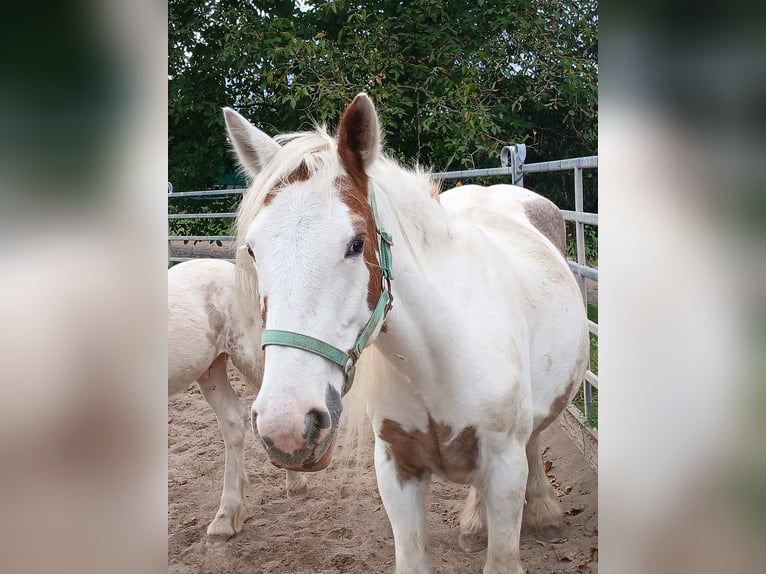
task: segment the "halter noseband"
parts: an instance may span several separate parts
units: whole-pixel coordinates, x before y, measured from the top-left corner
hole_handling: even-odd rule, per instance
[[[323,357],[340,367],[344,375],[344,383],[342,391],[342,397],[350,390],[354,379],[356,363],[376,328],[381,324],[392,307],[393,299],[391,292],[391,281],[393,277],[391,250],[393,243],[390,233],[380,228],[374,191],[370,184],[369,194],[376,234],[379,238],[380,265],[383,277],[381,294],[370,318],[360,332],[353,346],[345,352],[340,349],[313,337],[290,331],[278,330],[264,330],[261,337],[262,348],[271,345],[285,346],[304,350]]]

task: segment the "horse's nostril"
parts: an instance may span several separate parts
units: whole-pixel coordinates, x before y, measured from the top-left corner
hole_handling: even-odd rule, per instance
[[[308,442],[314,442],[318,439],[319,429],[318,427],[319,423],[317,418],[314,412],[310,412],[305,415],[304,420],[304,427],[302,437]]]
[[[319,440],[319,436],[322,429],[330,428],[331,424],[330,414],[317,411],[311,411],[305,415],[304,422],[303,438],[309,443],[315,443]]]
[[[253,432],[257,435],[259,434],[257,428],[257,419],[258,415],[256,411],[253,410],[251,413],[251,425]]]
[[[315,415],[318,419],[319,429],[326,429],[331,428],[332,424],[331,418],[329,412],[323,411],[313,411]]]

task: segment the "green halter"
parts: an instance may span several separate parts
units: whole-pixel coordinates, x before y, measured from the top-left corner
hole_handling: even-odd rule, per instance
[[[280,330],[264,330],[261,339],[262,349],[269,345],[274,345],[290,347],[301,349],[323,357],[340,367],[344,375],[344,383],[342,391],[342,397],[349,391],[353,383],[356,364],[361,354],[378,325],[382,323],[392,306],[391,281],[393,277],[391,250],[393,243],[390,233],[380,229],[378,214],[373,187],[369,186],[369,194],[376,233],[379,237],[380,265],[383,277],[382,288],[377,304],[370,318],[359,334],[352,348],[345,352],[340,349],[318,339],[295,332]]]

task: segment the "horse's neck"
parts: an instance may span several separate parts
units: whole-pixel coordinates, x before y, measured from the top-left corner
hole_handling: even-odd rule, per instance
[[[448,219],[442,206],[424,187],[428,185],[424,177],[407,172],[399,168],[390,168],[394,170],[387,175],[380,174],[382,192],[378,202],[383,218],[381,225],[394,236],[395,243],[394,250],[396,252],[394,265],[409,271],[428,271],[429,267],[434,265],[434,259],[446,256],[451,237]]]
[[[436,376],[442,368],[446,373],[453,368],[455,359],[441,343],[447,333],[453,331],[459,310],[455,309],[456,289],[463,274],[454,258],[455,254],[452,249],[453,235],[449,220],[440,204],[422,189],[415,189],[416,183],[411,177],[404,177],[401,181],[389,180],[382,205],[384,210],[382,226],[393,235],[392,255],[394,275],[392,290],[394,298],[393,308],[387,319],[387,329],[378,338],[378,348],[412,381],[425,379],[427,374]]]

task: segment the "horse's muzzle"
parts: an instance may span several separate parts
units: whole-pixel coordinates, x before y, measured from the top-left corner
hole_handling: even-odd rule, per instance
[[[261,435],[257,430],[256,417],[254,414],[253,419],[253,430],[260,439],[265,448],[270,460],[274,465],[291,471],[312,472],[322,470],[328,466],[331,460],[335,445],[337,428],[319,429],[318,425],[312,421],[308,415],[304,435],[305,443],[303,447],[288,453],[276,447],[270,437]]]
[[[259,406],[269,409],[263,413],[257,412],[255,402],[252,411],[252,428],[263,444],[272,463],[279,467],[294,471],[312,472],[326,468],[332,457],[342,408],[339,394],[332,386],[327,385],[324,404],[315,406],[304,415],[302,419],[284,412],[275,411],[264,404]]]

